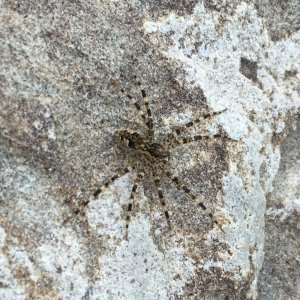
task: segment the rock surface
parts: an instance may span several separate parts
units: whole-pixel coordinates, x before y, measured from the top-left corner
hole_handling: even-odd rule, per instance
[[[270,1],[167,1],[33,1],[3,0],[0,4],[0,78],[0,251],[0,299],[300,299],[299,212],[300,208],[299,95],[300,34],[297,13],[300,9],[298,0],[275,5]],[[202,121],[187,130],[187,135],[218,135],[222,136],[171,148],[167,169],[186,182],[191,190],[200,197],[219,224],[214,227],[206,211],[197,208],[189,197],[166,177],[162,175],[162,185],[170,216],[171,227],[167,224],[150,171],[152,167],[123,147],[115,136],[115,131],[124,129],[146,134],[146,127],[126,94],[141,98],[135,80],[140,81],[147,94],[154,121],[155,137],[158,141],[175,128],[200,117]],[[129,240],[124,239],[126,210],[137,172],[133,171],[121,176],[102,193],[88,203],[102,183],[117,171],[134,163],[146,174],[138,189],[129,226]],[[213,112],[221,112],[213,117],[201,117]]]

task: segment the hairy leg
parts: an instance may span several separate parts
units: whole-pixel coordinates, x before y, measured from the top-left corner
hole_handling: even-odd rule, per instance
[[[164,212],[164,214],[168,223],[169,226],[170,224],[170,216],[169,212],[167,208],[166,202],[161,185],[161,181],[159,176],[155,176],[154,182],[157,189],[158,196]]]
[[[135,179],[134,183],[132,187],[131,193],[127,207],[126,216],[125,235],[125,239],[128,240],[128,235],[129,225],[131,217],[132,211],[136,197],[136,193],[139,186],[140,181],[143,179],[144,175],[143,173],[139,173]]]
[[[218,221],[214,218],[212,213],[200,198],[195,195],[187,186],[184,182],[182,182],[179,178],[168,171],[164,171],[164,172],[169,179],[176,184],[177,189],[182,191],[191,199],[192,199],[195,204],[200,208],[209,216],[212,221],[213,224],[217,225],[220,230],[224,233],[224,232],[221,226]]]

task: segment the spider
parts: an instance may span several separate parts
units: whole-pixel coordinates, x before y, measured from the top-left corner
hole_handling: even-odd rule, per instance
[[[169,171],[168,161],[170,154],[170,150],[177,146],[203,140],[222,138],[226,135],[222,132],[217,134],[197,135],[190,137],[181,137],[182,133],[188,131],[188,129],[205,119],[211,118],[224,112],[226,110],[204,114],[180,127],[176,127],[171,133],[162,138],[155,138],[154,125],[151,109],[149,105],[149,101],[145,89],[135,75],[135,84],[140,94],[140,101],[123,90],[121,90],[122,95],[128,98],[137,111],[146,127],[146,134],[124,130],[118,130],[115,133],[124,148],[130,152],[131,157],[135,163],[135,165],[127,167],[113,175],[98,188],[94,191],[93,196],[83,204],[84,207],[88,205],[92,199],[96,198],[115,181],[122,176],[130,172],[136,172],[137,175],[134,180],[126,212],[125,239],[128,240],[128,231],[132,212],[135,204],[137,191],[140,184],[151,179],[153,180],[156,188],[158,197],[164,213],[167,222],[170,226],[170,216],[161,183],[161,176],[165,177],[176,185],[177,189],[182,191],[204,212],[209,216],[212,222],[223,232],[224,232],[220,224],[214,217],[212,212],[204,202],[196,195],[190,189],[187,184]],[[142,169],[150,170],[148,174],[138,171]]]

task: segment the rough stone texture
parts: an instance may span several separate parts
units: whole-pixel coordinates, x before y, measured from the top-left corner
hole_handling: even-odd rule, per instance
[[[300,224],[299,220],[300,206],[300,141],[300,122],[298,121],[297,128],[286,140],[282,145],[280,166],[277,174],[274,180],[274,190],[267,196],[266,225],[265,258],[259,281],[259,290],[262,299],[300,299],[300,258],[299,254],[300,244]]]
[[[299,299],[299,184],[299,128],[295,130],[300,106],[299,89],[300,36],[299,27],[299,1],[288,1],[280,5],[274,1],[203,1],[31,1],[1,0],[0,5],[0,131],[0,299],[295,299]],[[204,113],[225,110],[221,114],[196,126],[191,133],[215,133],[222,129],[228,137],[181,146],[171,152],[170,165],[173,172],[188,182],[193,191],[205,199],[225,231],[212,226],[210,219],[167,180],[163,180],[164,190],[171,214],[171,229],[167,225],[151,182],[147,179],[138,191],[138,199],[130,225],[129,240],[124,240],[125,210],[136,173],[132,172],[120,178],[80,213],[75,214],[102,182],[120,168],[130,163],[130,156],[120,145],[114,134],[119,128],[145,132],[145,126],[128,99],[120,95],[121,88],[137,97],[133,82],[134,75],[143,83],[153,112],[157,137],[165,136],[176,126],[183,124]]]

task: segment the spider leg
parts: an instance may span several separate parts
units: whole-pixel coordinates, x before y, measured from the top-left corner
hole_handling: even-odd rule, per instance
[[[141,105],[139,100],[135,99],[134,97],[129,94],[126,94],[126,96],[131,102],[136,109],[143,120],[148,129],[148,134],[151,139],[155,136],[154,135],[152,112],[149,106],[149,101],[144,88],[141,87],[141,83],[140,82],[136,82],[137,87],[138,86],[140,91],[142,95],[143,102],[144,108],[145,106],[146,114],[144,111]],[[122,88],[121,92],[124,94],[125,92]]]
[[[222,134],[218,133],[219,134],[211,134],[201,135],[197,135],[190,137],[185,137],[177,139],[175,139],[172,141],[175,146],[179,145],[186,144],[197,141],[204,140],[208,140],[216,138],[221,138],[225,136],[226,135]]]
[[[154,181],[156,186],[159,199],[161,204],[164,211],[164,214],[168,223],[169,227],[170,225],[170,215],[166,205],[166,203],[161,186],[161,181],[159,176],[155,176],[155,177]]]
[[[201,116],[194,119],[195,120],[190,121],[182,126],[176,127],[175,130],[174,128],[170,134],[168,134],[166,138],[167,142],[175,142],[177,141],[177,137],[181,135],[182,133],[188,131],[186,130],[194,126],[199,123],[203,120],[209,119],[221,114],[222,113],[226,111],[228,109],[225,109],[218,112],[215,112],[207,113]]]
[[[139,87],[143,99],[143,103],[145,107],[147,113],[146,124],[147,128],[148,126],[148,134],[151,140],[154,136],[154,127],[152,113],[149,103],[148,97],[146,93],[145,89],[142,85],[141,82],[137,81],[136,83]]]
[[[184,182],[182,182],[179,178],[168,171],[164,171],[165,175],[173,182],[175,183],[178,190],[182,190],[190,198],[194,201],[194,203],[204,211],[205,211],[212,221],[213,224],[217,225],[220,230],[224,233],[224,232],[221,226],[218,221],[214,218],[212,212],[208,210],[207,206],[203,203],[204,202],[192,192],[191,191]]]
[[[127,208],[126,217],[125,235],[125,239],[128,240],[128,232],[130,220],[131,218],[132,210],[135,200],[136,196],[136,192],[139,185],[139,182],[143,179],[144,175],[144,173],[139,173],[135,179],[131,192]]]
[[[93,194],[94,198],[96,198],[106,189],[116,180],[119,178],[132,171],[132,168],[130,167],[126,167],[126,168],[110,177],[103,185],[98,188],[97,189]],[[89,200],[90,201],[86,202],[85,207],[91,201]]]
[[[74,212],[75,215],[78,215],[79,213],[83,212],[85,208],[91,201],[95,199],[107,188],[117,179],[126,174],[132,171],[132,167],[128,167],[123,170],[117,173],[112,176],[101,186],[94,192],[92,196],[85,200]],[[64,219],[63,224],[65,224],[69,222],[70,220],[74,218],[74,216],[69,216],[65,221]]]
[[[136,109],[139,115],[140,115],[146,125],[147,119],[146,115],[141,106],[140,101],[136,100],[134,97],[129,94],[124,95],[129,99],[132,104]],[[121,92],[124,94],[125,94],[125,92],[122,88]]]

